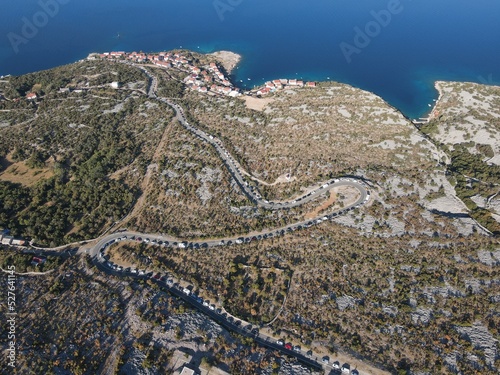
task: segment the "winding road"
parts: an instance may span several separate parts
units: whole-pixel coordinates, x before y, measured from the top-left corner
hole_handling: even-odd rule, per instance
[[[243,192],[254,204],[267,210],[278,210],[294,208],[311,201],[335,188],[342,187],[351,187],[359,191],[359,197],[352,204],[333,212],[270,230],[266,230],[250,236],[234,236],[222,238],[193,241],[189,242],[182,239],[160,234],[151,234],[128,231],[115,232],[90,241],[97,241],[90,247],[80,248],[80,252],[84,252],[90,255],[97,267],[108,274],[138,278],[149,278],[224,326],[231,330],[252,338],[260,344],[296,358],[307,365],[317,369],[324,368],[331,369],[329,364],[323,363],[300,350],[296,351],[287,349],[272,338],[264,334],[254,327],[250,330],[228,319],[228,315],[214,311],[183,291],[179,285],[168,285],[163,281],[148,274],[144,269],[142,273],[120,270],[106,259],[105,251],[111,244],[121,241],[138,241],[165,247],[189,248],[203,250],[211,248],[236,246],[254,241],[258,241],[284,235],[290,232],[307,228],[335,218],[367,202],[371,196],[363,183],[354,178],[345,178],[331,179],[312,189],[308,189],[308,193],[289,201],[268,201],[262,198],[259,192],[244,179],[241,166],[224,147],[222,142],[217,138],[194,126],[188,122],[181,106],[170,99],[159,97],[155,93],[158,83],[158,79],[143,66],[126,62],[137,67],[147,74],[149,78],[148,96],[152,99],[160,101],[170,106],[175,110],[176,118],[183,127],[215,148],[226,167]],[[46,249],[38,248],[26,251],[42,254],[61,253],[53,249]]]
[[[98,267],[105,272],[118,276],[123,275],[144,278],[149,278],[178,297],[182,299],[220,324],[231,330],[252,338],[261,345],[280,351],[285,354],[293,356],[300,361],[316,369],[331,369],[330,364],[322,362],[301,350],[296,351],[287,349],[272,338],[255,329],[251,331],[238,324],[233,320],[229,320],[227,314],[220,314],[205,306],[191,295],[184,293],[183,288],[176,284],[170,286],[160,279],[153,277],[152,273],[145,270],[135,270],[132,274],[131,269],[123,270],[108,261],[104,251],[112,244],[121,241],[137,241],[164,247],[173,247],[206,250],[210,248],[236,246],[254,241],[264,240],[322,223],[327,220],[331,220],[367,202],[371,196],[363,183],[353,178],[331,179],[312,189],[308,189],[309,192],[290,201],[268,201],[262,198],[259,192],[245,181],[241,166],[224,147],[222,142],[214,136],[190,124],[187,120],[182,107],[170,99],[158,97],[155,92],[158,80],[144,66],[138,66],[150,77],[148,96],[152,99],[158,100],[168,105],[174,109],[176,118],[183,127],[202,140],[215,148],[227,169],[242,191],[254,204],[268,210],[278,210],[294,208],[309,202],[333,189],[340,187],[351,187],[359,190],[359,197],[351,204],[337,211],[270,230],[266,230],[250,236],[236,236],[187,242],[182,239],[160,234],[149,234],[130,231],[122,231],[113,233],[100,238],[88,252]],[[249,323],[244,323],[245,327],[249,327]]]

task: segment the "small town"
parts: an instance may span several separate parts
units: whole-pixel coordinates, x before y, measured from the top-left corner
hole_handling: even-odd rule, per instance
[[[130,61],[136,63],[152,63],[157,66],[165,68],[176,68],[190,74],[183,80],[187,87],[194,91],[212,95],[224,95],[232,97],[237,97],[243,94],[254,96],[261,96],[269,94],[288,87],[308,87],[312,88],[316,87],[316,82],[305,82],[301,80],[293,79],[276,79],[266,82],[262,85],[254,88],[247,92],[242,93],[240,89],[234,86],[230,81],[225,71],[217,63],[213,62],[206,66],[199,67],[194,64],[192,60],[180,52],[164,52],[149,54],[143,53],[118,51],[120,52],[106,52],[98,54],[92,54],[89,59],[101,58],[102,59]]]

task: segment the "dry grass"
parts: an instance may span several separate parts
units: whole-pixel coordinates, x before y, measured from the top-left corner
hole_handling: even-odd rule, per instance
[[[328,199],[320,206],[319,206],[309,213],[305,215],[305,219],[311,219],[317,217],[321,212],[325,210],[336,202],[337,198],[337,197],[336,193],[332,190]]]
[[[248,172],[269,184],[290,171],[296,180],[288,184],[281,184],[263,189],[269,199],[292,196],[313,183],[326,180],[326,176],[362,170],[395,168],[402,172],[434,166],[434,162],[423,144],[411,138],[417,134],[415,128],[399,113],[373,94],[338,83],[326,83],[313,90],[299,88],[281,91],[265,99],[247,98],[245,102],[235,99],[201,97],[193,93],[189,95],[193,115],[211,132],[220,134],[225,144]],[[262,112],[249,109],[249,103],[259,103]]]
[[[127,252],[130,248],[131,244],[126,242],[114,244],[108,249],[107,254],[109,255],[112,262],[125,268],[130,267],[135,267],[139,264],[136,262],[132,262]]]
[[[33,169],[28,167],[25,162],[14,162],[9,155],[4,159],[2,159],[2,170],[3,170],[0,174],[0,180],[14,183],[18,183],[28,187],[32,186],[42,180],[47,179],[53,176],[53,170],[48,166],[45,168],[38,169],[40,168]]]

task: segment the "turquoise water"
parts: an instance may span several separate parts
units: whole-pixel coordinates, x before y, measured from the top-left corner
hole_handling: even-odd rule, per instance
[[[500,84],[500,2],[491,0],[412,0],[391,1],[368,0],[321,0],[309,1],[285,0],[144,0],[140,2],[127,0],[27,0],[12,2],[0,0],[0,74],[20,74],[72,62],[85,57],[93,51],[126,50],[156,51],[182,47],[204,52],[226,49],[243,54],[243,59],[233,78],[235,83],[243,87],[253,86],[271,78],[296,78],[341,81],[376,93],[412,119],[425,114],[436,95],[433,85],[434,80],[456,80]],[[350,54],[343,53],[341,46],[349,46]],[[34,25],[34,29],[25,28],[26,20]],[[357,30],[361,30],[366,36],[362,38]]]

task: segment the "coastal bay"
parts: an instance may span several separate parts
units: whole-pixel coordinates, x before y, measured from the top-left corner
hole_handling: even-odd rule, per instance
[[[223,50],[234,51],[243,57],[238,68],[233,71],[234,81],[244,90],[278,77],[296,78],[306,80],[343,82],[376,93],[411,119],[426,116],[438,94],[433,85],[436,80],[467,81],[492,84],[500,83],[500,51],[493,47],[500,44],[500,4],[485,0],[477,2],[472,6],[446,0],[437,4],[428,0],[413,2],[401,0],[396,5],[397,12],[388,17],[389,1],[318,1],[313,6],[297,1],[276,1],[272,3],[262,0],[232,4],[222,1],[227,6],[221,16],[212,2],[162,0],[146,0],[140,4],[127,0],[68,2],[58,2],[57,11],[49,12],[36,2],[10,4],[3,11],[3,21],[0,27],[0,75],[26,73],[70,63],[83,58],[93,51],[155,51],[185,48],[205,53]],[[341,48],[343,42],[357,48],[348,61]]]

